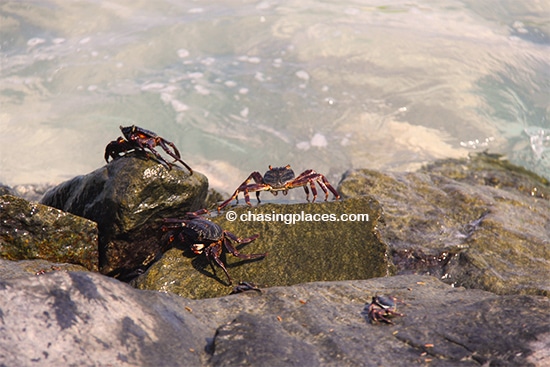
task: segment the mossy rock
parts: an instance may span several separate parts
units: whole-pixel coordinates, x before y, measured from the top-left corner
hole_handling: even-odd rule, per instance
[[[500,294],[531,294],[550,295],[550,241],[550,188],[548,181],[520,167],[514,166],[496,155],[480,154],[465,159],[437,161],[417,172],[403,173],[385,173],[363,169],[348,172],[338,188],[344,196],[353,197],[367,195],[377,200],[383,209],[385,226],[380,228],[381,239],[391,248],[392,259],[400,274],[416,273],[436,275],[449,284],[483,289]]]
[[[197,171],[191,176],[188,171],[177,166],[169,170],[162,164],[148,155],[129,153],[86,175],[76,177],[49,190],[42,199],[42,203],[97,222],[99,231],[100,269],[102,273],[126,279],[147,266],[162,253],[160,226],[158,222],[161,218],[182,215],[186,212],[197,210],[204,207],[208,189],[208,179]]]
[[[54,208],[9,195],[0,196],[0,258],[8,260],[24,260],[41,259],[56,262],[78,264],[90,270],[98,271],[98,233],[97,224],[91,221],[62,211]]]
[[[240,207],[212,219],[223,228],[241,237],[248,237],[260,233],[260,237],[250,244],[238,247],[241,253],[269,253],[265,258],[244,261],[227,254],[224,258],[229,273],[233,279],[235,284],[241,281],[251,282],[260,287],[282,286],[315,281],[323,281],[365,279],[389,275],[394,271],[387,255],[387,246],[380,241],[376,230],[380,217],[380,208],[376,202],[368,198],[357,198],[335,202],[294,204],[264,204],[254,207]],[[134,285],[141,289],[147,289],[167,291],[191,298],[205,298],[226,295],[231,291],[226,277],[221,268],[215,266],[215,275],[203,255],[193,255],[185,246],[167,251],[161,259],[150,267],[146,273],[135,280]],[[300,221],[293,224],[287,224],[283,221],[266,221],[266,215],[278,214],[289,219],[294,215],[301,216],[303,212],[304,218],[308,215],[334,215],[335,221]],[[342,214],[368,214],[369,220],[355,222],[338,220]],[[241,220],[229,221],[225,216],[230,212],[243,219],[264,216],[264,221]]]

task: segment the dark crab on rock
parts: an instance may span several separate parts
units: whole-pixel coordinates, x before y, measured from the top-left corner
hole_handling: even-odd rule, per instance
[[[215,273],[214,262],[223,270],[227,277],[230,285],[232,284],[232,280],[221,258],[224,248],[234,256],[243,259],[253,259],[267,256],[267,253],[257,254],[242,254],[233,246],[232,241],[241,244],[247,244],[258,238],[259,233],[247,238],[241,238],[230,232],[222,229],[219,225],[200,216],[207,213],[206,209],[187,213],[183,219],[175,218],[164,218],[163,231],[178,230],[177,238],[182,242],[191,244],[191,250],[196,254],[200,254],[204,253],[209,262],[213,272]],[[171,236],[169,242],[175,241],[176,236]]]
[[[179,162],[193,174],[192,169],[182,160],[179,151],[173,143],[159,136],[153,132],[134,125],[126,127],[120,126],[122,132],[125,137],[120,137],[115,140],[110,142],[106,147],[104,157],[107,162],[109,162],[109,158],[115,159],[120,157],[121,153],[125,153],[131,150],[144,151],[147,149],[154,154],[156,158],[164,164],[170,169],[174,164],[167,162],[154,148],[159,145],[167,154],[174,158],[174,162],[178,161]]]
[[[387,296],[379,295],[381,296],[373,296],[371,303],[367,303],[363,311],[363,315],[366,316],[367,320],[371,323],[375,323],[382,322],[388,324],[393,324],[391,318],[398,316],[403,316],[405,315],[397,312],[397,300],[395,297]]]
[[[289,165],[282,167],[273,167],[270,165],[268,171],[262,176],[258,171],[252,172],[244,182],[239,186],[231,197],[218,206],[218,212],[235,199],[238,203],[238,194],[243,191],[246,204],[251,205],[249,194],[251,192],[256,192],[256,197],[259,204],[260,202],[260,191],[268,191],[276,196],[280,190],[285,196],[291,188],[303,187],[306,194],[306,200],[309,201],[309,194],[308,183],[313,195],[312,203],[317,198],[317,191],[315,184],[316,182],[325,194],[325,201],[328,200],[329,192],[332,192],[337,201],[340,197],[338,193],[328,181],[325,176],[310,169],[306,170],[296,177],[294,172]],[[254,183],[249,182],[254,181]]]

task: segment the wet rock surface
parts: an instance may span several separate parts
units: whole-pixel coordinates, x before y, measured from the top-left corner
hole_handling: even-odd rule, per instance
[[[357,366],[368,365],[407,366],[418,365],[441,366],[543,366],[550,364],[550,300],[540,296],[500,296],[485,291],[451,287],[432,277],[411,275],[352,281],[312,283],[264,289],[261,293],[253,291],[213,299],[191,300],[165,293],[138,290],[114,279],[90,272],[50,272],[42,275],[0,280],[0,364],[8,366],[53,365],[158,365],[223,366],[245,365],[256,366],[276,365],[281,366]],[[373,295],[391,295],[399,298],[398,310],[406,315],[393,318],[394,325],[368,323],[362,311]]]
[[[242,238],[260,234],[259,238],[247,245],[236,245],[242,254],[269,253],[264,259],[242,260],[227,253],[224,257],[228,271],[235,283],[242,281],[251,282],[261,287],[288,285],[314,281],[364,279],[390,275],[393,269],[388,257],[388,247],[379,240],[375,229],[382,214],[376,201],[363,197],[343,201],[295,204],[263,204],[259,206],[233,208],[233,213],[237,219],[233,221],[227,220],[224,214],[211,219],[223,228]],[[182,243],[166,253],[142,275],[132,283],[140,289],[168,291],[188,298],[201,298],[221,296],[229,293],[228,281],[221,268],[216,265],[214,274],[204,254],[197,256],[190,251],[190,244]],[[343,214],[368,214],[368,221],[345,221],[340,219]],[[333,215],[333,220],[321,220],[322,215]],[[309,221],[305,220],[308,215],[319,219]],[[280,216],[279,220],[272,219],[274,214]]]
[[[378,201],[383,209],[385,226],[379,228],[382,240],[391,248],[392,259],[400,274],[412,273],[436,275],[450,284],[482,289],[501,294],[533,294],[550,295],[550,187],[547,181],[519,167],[514,166],[496,156],[481,154],[462,160],[446,160],[436,162],[417,172],[411,173],[383,173],[364,169],[348,172],[338,188],[344,196],[368,195]]]
[[[0,258],[8,260],[17,260],[40,259],[56,262],[78,264],[83,266],[89,270],[98,270],[98,232],[96,223],[45,205],[27,201],[21,198],[9,195],[0,196]]]
[[[160,218],[168,216],[177,216],[203,207],[208,188],[208,182],[205,176],[197,172],[191,176],[186,170],[175,167],[170,170],[147,155],[130,153],[86,175],[76,177],[53,188],[44,195],[42,203],[97,222],[99,231],[100,272],[125,279],[133,277],[136,273],[150,265],[165,250],[161,244]]]

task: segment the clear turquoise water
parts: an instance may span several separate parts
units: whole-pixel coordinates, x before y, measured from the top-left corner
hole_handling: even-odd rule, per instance
[[[372,1],[368,0],[286,1],[190,1],[168,0],[146,1],[3,1],[0,5],[0,182],[11,185],[34,183],[56,183],[101,167],[105,145],[120,135],[119,125],[138,124],[175,142],[187,163],[208,176],[212,187],[231,192],[251,171],[289,164],[297,171],[314,168],[336,184],[341,174],[352,167],[410,171],[436,158],[462,157],[473,151],[487,150],[504,154],[513,161],[550,178],[550,1]]]

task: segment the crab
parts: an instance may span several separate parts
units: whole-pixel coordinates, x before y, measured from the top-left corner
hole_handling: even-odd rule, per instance
[[[309,196],[308,183],[313,195],[313,203],[317,197],[317,191],[315,184],[316,182],[325,194],[325,201],[328,201],[329,189],[337,200],[341,197],[328,181],[325,176],[310,169],[306,170],[296,177],[294,172],[289,165],[282,167],[273,167],[270,165],[268,171],[262,176],[258,171],[252,172],[244,182],[239,186],[231,197],[218,206],[218,212],[230,203],[234,198],[238,203],[238,194],[243,191],[246,204],[251,205],[249,194],[251,192],[256,192],[257,201],[260,203],[260,191],[269,191],[276,196],[280,190],[285,196],[291,188],[303,187],[306,194],[306,200],[309,201]],[[253,179],[254,183],[250,183]]]
[[[109,162],[109,158],[115,159],[119,157],[121,153],[125,153],[131,150],[145,151],[146,148],[155,155],[157,159],[166,165],[170,170],[173,164],[166,161],[154,148],[159,146],[169,155],[184,166],[189,170],[190,174],[194,174],[192,170],[181,158],[179,151],[173,143],[159,136],[153,132],[134,125],[126,127],[120,126],[120,129],[125,137],[119,137],[115,140],[110,142],[106,147],[104,157],[107,163]],[[168,146],[172,148],[171,151]]]
[[[373,296],[371,303],[366,305],[364,311],[366,314],[367,318],[370,323],[374,323],[381,322],[388,324],[393,324],[391,319],[395,316],[403,316],[405,315],[397,312],[397,299],[393,297],[389,296],[384,296]]]
[[[234,256],[243,259],[254,259],[267,256],[267,253],[255,254],[242,254],[233,246],[232,241],[241,244],[247,244],[258,238],[259,233],[247,238],[241,238],[230,232],[222,229],[219,225],[201,216],[209,212],[205,208],[198,211],[186,213],[184,219],[174,218],[163,218],[164,223],[163,230],[166,231],[176,229],[180,229],[178,237],[183,242],[191,244],[191,250],[196,254],[205,254],[215,275],[214,261],[224,272],[231,286],[232,280],[221,257],[224,248]],[[171,236],[170,241],[175,239]]]

